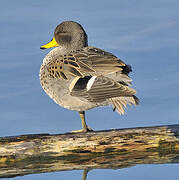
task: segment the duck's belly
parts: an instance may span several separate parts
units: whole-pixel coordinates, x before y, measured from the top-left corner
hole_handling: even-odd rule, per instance
[[[72,110],[80,111],[84,111],[95,107],[98,106],[98,105],[94,103],[88,102],[81,100],[77,97],[76,97],[69,95],[65,94],[67,95],[65,95],[62,97],[61,98],[59,101],[54,101],[58,104],[65,108]]]
[[[72,96],[70,95],[69,86],[70,85],[72,80],[67,81],[55,79],[48,76],[42,78],[40,74],[40,82],[45,92],[59,105],[65,108],[72,110],[80,111],[84,111],[101,105],[107,105],[106,103],[100,104],[93,103],[88,101],[83,98]]]

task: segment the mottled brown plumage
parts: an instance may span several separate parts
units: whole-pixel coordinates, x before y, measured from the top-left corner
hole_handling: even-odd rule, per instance
[[[54,33],[54,41],[58,47],[49,52],[49,53],[44,59],[40,71],[40,81],[43,88],[48,95],[58,104],[69,109],[79,111],[82,121],[83,131],[87,131],[91,129],[87,127],[84,117],[84,111],[99,106],[112,105],[114,110],[117,110],[120,114],[124,114],[124,109],[127,104],[132,105],[136,105],[140,102],[135,95],[136,91],[130,87],[132,79],[127,76],[131,70],[131,67],[112,54],[103,50],[88,45],[87,40],[87,36],[82,26],[75,22],[70,21],[66,21],[57,26]],[[43,49],[50,46],[44,45]]]

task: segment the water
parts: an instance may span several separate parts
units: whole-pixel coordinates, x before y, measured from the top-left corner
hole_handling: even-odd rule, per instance
[[[0,11],[0,23],[1,27],[0,32],[1,45],[0,52],[1,56],[0,65],[0,119],[1,123],[0,130],[0,136],[17,135],[31,133],[62,133],[82,127],[77,113],[62,108],[58,106],[45,94],[40,86],[38,76],[40,66],[44,57],[49,52],[40,50],[39,47],[50,40],[53,34],[53,30],[61,21],[68,20],[77,21],[83,25],[88,35],[89,40],[89,44],[106,50],[111,52],[119,57],[127,63],[132,65],[133,69],[131,76],[133,79],[133,85],[137,90],[137,95],[141,100],[141,106],[129,108],[125,116],[120,116],[116,113],[113,113],[110,107],[106,107],[93,109],[87,112],[87,121],[89,126],[96,130],[116,128],[124,128],[142,126],[148,126],[172,124],[177,124],[179,120],[178,104],[179,100],[178,92],[179,86],[179,75],[178,71],[179,63],[178,59],[179,55],[179,4],[178,0],[146,1],[113,0],[109,1],[73,1],[67,0],[63,2],[55,0],[51,1],[43,0],[35,1],[19,0],[17,1],[7,0],[1,2]],[[118,170],[94,170],[89,173],[88,178],[119,179],[139,178],[144,179],[167,179],[170,177],[177,180],[177,164],[170,165],[144,165]],[[65,172],[49,173],[37,175],[29,175],[22,177],[17,177],[16,179],[40,178],[67,179],[81,179],[81,171],[74,171],[70,172]],[[148,175],[145,174],[151,171]]]
[[[148,180],[159,179],[166,180],[171,179],[176,180],[179,178],[176,175],[178,168],[176,165],[145,165],[144,169],[143,166],[137,166],[129,168],[127,168],[119,170],[93,170],[88,173],[87,180],[104,179],[108,180],[109,179],[116,180],[123,179],[121,180],[135,179],[144,180],[142,179]],[[82,180],[82,175],[83,171],[79,170],[80,171],[74,171],[68,172],[70,171],[63,172],[49,173],[34,175],[29,175],[22,177],[17,177],[13,179],[18,180],[24,179],[27,180],[33,179],[34,180],[43,178],[45,180],[52,179],[56,179],[60,180],[69,179]]]

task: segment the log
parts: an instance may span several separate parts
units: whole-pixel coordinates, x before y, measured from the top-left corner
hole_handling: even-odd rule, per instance
[[[47,172],[81,169],[109,168],[116,169],[132,166],[138,164],[161,163],[179,163],[179,124],[176,125],[148,127],[142,127],[126,129],[117,129],[101,131],[96,131],[85,133],[77,133],[55,134],[52,135],[48,134],[30,134],[17,136],[5,137],[0,138],[0,178],[18,176],[27,174]]]

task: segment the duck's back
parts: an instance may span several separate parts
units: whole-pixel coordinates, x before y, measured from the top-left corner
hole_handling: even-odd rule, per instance
[[[93,47],[86,47],[82,49],[71,52],[66,52],[58,47],[54,49],[44,58],[43,63],[40,70],[40,81],[43,88],[48,95],[58,104],[66,108],[79,111],[86,110],[98,106],[102,106],[107,105],[112,103],[111,98],[126,96],[131,96],[135,94],[135,90],[127,86],[131,83],[131,79],[128,76],[128,74],[131,70],[130,66],[127,65],[122,61],[112,54],[97,48]]]

